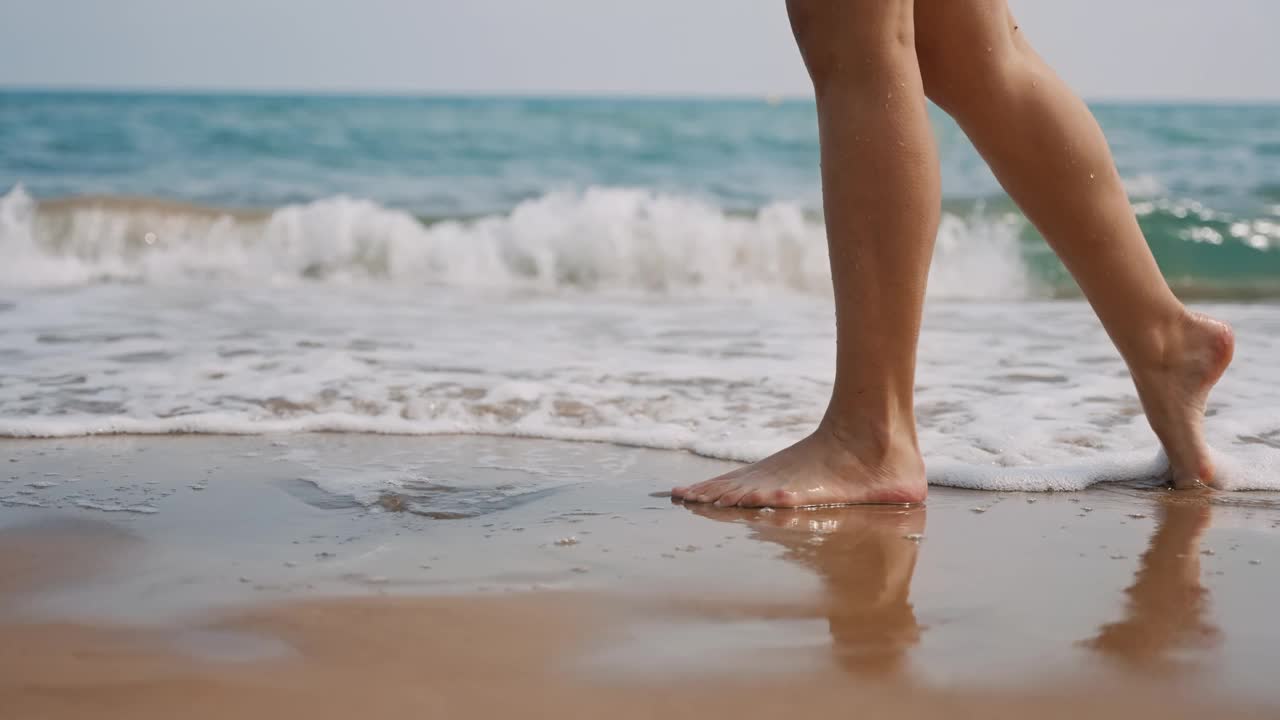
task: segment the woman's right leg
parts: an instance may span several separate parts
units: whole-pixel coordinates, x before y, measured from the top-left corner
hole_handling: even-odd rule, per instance
[[[1063,261],[1087,297],[1129,367],[1149,422],[1169,456],[1174,483],[1183,486],[1213,482],[1213,468],[1201,429],[1208,392],[1228,366],[1234,347],[1230,327],[1186,310],[1168,287],[1140,230],[1104,136],[1088,108],[1039,57],[1023,37],[1004,0],[916,0],[917,51],[927,94],[959,123],[1009,193]]]
[[[823,199],[835,300],[836,330],[836,377],[827,413],[814,434],[764,460],[702,483],[673,489],[673,496],[687,501],[750,506],[801,506],[825,504],[914,503],[925,500],[927,485],[916,434],[913,401],[916,352],[927,278],[940,209],[939,170],[913,38],[913,0],[787,0],[793,31],[815,87],[820,141]]]

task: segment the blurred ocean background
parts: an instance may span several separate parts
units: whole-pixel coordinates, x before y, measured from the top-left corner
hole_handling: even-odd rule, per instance
[[[830,290],[820,202],[816,121],[812,100],[690,100],[398,97],[0,91],[0,435],[63,436],[105,432],[465,432],[598,440],[683,449],[743,460],[758,458],[807,432],[822,413],[833,365]],[[1154,447],[1123,367],[1060,265],[1014,207],[955,125],[935,111],[945,197],[922,349],[919,396],[922,437],[934,482],[992,488],[1049,489],[1152,473]],[[1105,104],[1095,106],[1147,239],[1175,289],[1238,325],[1241,354],[1219,391],[1210,436],[1234,462],[1239,487],[1280,487],[1280,359],[1280,105]]]
[[[821,235],[815,116],[812,101],[765,101],[327,97],[0,92],[0,188],[12,188],[2,204],[7,271],[34,285],[113,280],[175,281],[191,275],[278,281],[295,278],[435,284],[657,291],[771,288],[825,293],[816,238]],[[1166,274],[1185,294],[1215,298],[1280,297],[1280,106],[1110,105],[1096,106],[1146,234]],[[934,288],[940,295],[1042,297],[1070,292],[1071,285],[954,124],[936,113],[947,213],[942,252],[949,260],[950,240],[969,242],[997,274]],[[95,197],[93,202],[71,200],[31,216],[28,196],[43,200]]]

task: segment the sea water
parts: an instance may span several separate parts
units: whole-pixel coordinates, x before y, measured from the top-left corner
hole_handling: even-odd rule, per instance
[[[833,370],[833,313],[820,202],[816,121],[811,101],[328,97],[0,92],[0,437],[70,437],[99,433],[469,433],[599,441],[684,450],[735,460],[756,460],[810,432],[825,408]],[[1068,276],[1006,196],[954,124],[935,112],[945,196],[920,352],[916,411],[932,483],[990,489],[1075,489],[1100,481],[1154,478],[1162,464],[1124,366]],[[1207,432],[1234,489],[1280,487],[1280,106],[1114,105],[1096,106],[1140,222],[1167,278],[1180,294],[1237,327],[1236,361],[1213,395]]]

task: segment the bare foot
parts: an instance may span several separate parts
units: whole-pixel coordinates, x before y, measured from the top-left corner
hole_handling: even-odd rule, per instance
[[[1230,364],[1234,351],[1234,334],[1229,325],[1196,313],[1187,313],[1175,328],[1164,335],[1157,344],[1158,349],[1149,361],[1130,364],[1131,372],[1148,421],[1162,444],[1170,462],[1171,481],[1175,487],[1184,488],[1215,484],[1215,471],[1202,428],[1209,392]]]
[[[880,454],[884,459],[866,463],[834,432],[819,428],[814,434],[783,450],[758,462],[695,485],[672,489],[673,497],[689,502],[714,503],[722,507],[801,507],[826,505],[873,504],[913,504],[923,502],[928,492],[923,461],[913,441],[902,449]]]

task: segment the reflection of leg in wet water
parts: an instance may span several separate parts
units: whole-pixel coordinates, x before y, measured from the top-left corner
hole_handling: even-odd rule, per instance
[[[1176,651],[1201,649],[1211,646],[1217,641],[1217,630],[1205,620],[1208,603],[1207,592],[1200,583],[1200,538],[1210,523],[1212,507],[1207,501],[1182,499],[1165,501],[1161,506],[1158,525],[1132,585],[1125,591],[1129,597],[1126,619],[1103,626],[1097,635],[1085,645],[1138,669],[1167,670],[1177,667]]]
[[[888,676],[902,673],[908,651],[919,641],[920,629],[909,601],[910,585],[925,523],[925,508],[853,507],[767,512],[763,513],[690,504],[690,509],[701,515],[725,521],[745,521],[751,528],[755,539],[776,543],[784,548],[784,558],[816,571],[825,583],[824,613],[828,620],[838,663],[851,672],[862,675]]]

